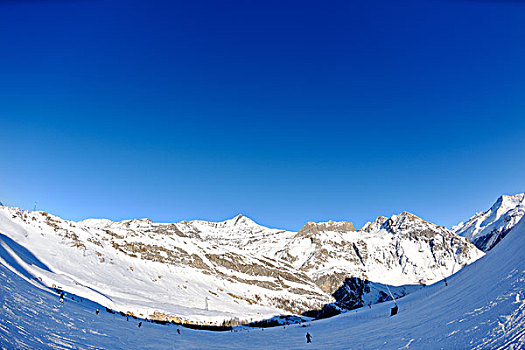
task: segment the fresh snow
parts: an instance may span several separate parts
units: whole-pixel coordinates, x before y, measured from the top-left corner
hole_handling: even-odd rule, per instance
[[[501,195],[491,208],[484,212],[479,212],[466,222],[462,222],[452,228],[455,233],[459,235],[467,238],[483,251],[487,251],[493,248],[521,219],[525,214],[525,192],[511,196]]]
[[[502,241],[483,257],[446,279],[448,286],[442,281],[414,292],[398,300],[399,314],[390,318],[389,313],[393,303],[388,302],[356,310],[328,319],[268,329],[237,328],[232,332],[219,332],[199,331],[182,328],[179,336],[176,331],[177,326],[152,324],[143,320],[142,327],[138,327],[139,320],[125,318],[102,310],[97,316],[95,310],[99,305],[84,299],[80,302],[77,295],[73,301],[68,296],[63,304],[59,302],[58,295],[42,286],[27,269],[49,270],[46,266],[27,250],[5,235],[0,236],[0,303],[2,310],[0,314],[0,344],[6,349],[139,349],[304,349],[377,349],[381,348],[394,349],[523,349],[525,345],[525,304],[524,300],[525,280],[525,220],[521,220]],[[305,335],[307,331],[313,336],[313,344],[305,344]],[[17,235],[24,235],[24,231],[18,231]],[[8,225],[4,222],[2,233]]]
[[[297,314],[320,309],[325,305],[336,301],[332,295],[342,286],[346,278],[354,277],[380,284],[395,286],[430,284],[450,275],[481,257],[483,253],[447,229],[427,222],[409,213],[379,219],[356,232],[351,223],[309,223],[299,233],[266,228],[241,215],[223,222],[194,221],[175,223],[154,223],[147,218],[114,222],[103,219],[90,219],[78,222],[68,221],[44,212],[33,212],[0,206],[0,231],[35,254],[51,271],[27,268],[48,287],[55,286],[121,312],[129,312],[141,317],[150,317],[159,313],[190,322],[220,324],[226,320],[237,319],[243,322],[267,319],[280,314]],[[357,302],[357,306],[370,302],[372,294]]]

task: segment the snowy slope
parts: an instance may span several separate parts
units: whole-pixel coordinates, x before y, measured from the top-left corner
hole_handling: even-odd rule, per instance
[[[359,288],[359,296],[344,280],[354,277],[366,282],[396,286],[432,283],[452,274],[482,256],[482,252],[444,227],[437,226],[408,213],[393,216],[389,219],[381,217],[357,232],[351,223],[309,223],[299,233],[266,228],[241,215],[223,222],[196,221],[173,223],[153,223],[148,218],[117,222],[101,219],[91,219],[78,222],[68,221],[44,212],[31,212],[5,206],[0,208],[0,231],[35,254],[51,271],[31,268],[31,273],[49,286],[55,286],[97,302],[112,309],[145,317],[163,318],[167,316],[188,322],[206,322],[219,324],[226,320],[250,321],[264,319],[280,314],[297,314],[320,309],[326,304],[336,302],[345,307],[353,307],[385,300],[379,289]],[[400,296],[415,288],[403,288],[398,292],[393,288],[394,295]]]
[[[448,278],[448,287],[441,281],[398,300],[399,312],[395,317],[389,317],[391,302],[375,305],[371,309],[367,307],[328,319],[311,322],[305,328],[300,325],[263,329],[238,329],[234,332],[218,332],[196,331],[182,328],[180,336],[173,325],[164,326],[145,322],[138,328],[139,320],[129,319],[102,311],[99,315],[95,315],[96,304],[67,299],[62,305],[56,295],[42,288],[22,266],[26,261],[26,267],[45,269],[46,268],[25,250],[5,236],[1,236],[0,253],[0,344],[7,349],[171,349],[175,348],[192,349],[352,349],[521,349],[525,347],[525,220],[521,220],[503,241],[482,258]],[[313,336],[313,344],[305,344],[306,330]]]
[[[327,302],[329,298],[303,274],[295,275],[288,266],[242,254],[238,248],[220,246],[209,239],[198,239],[199,230],[187,231],[183,222],[181,230],[170,224],[153,224],[148,219],[117,222],[90,220],[77,223],[67,221],[43,212],[27,212],[4,207],[0,214],[0,230],[35,253],[54,273],[34,269],[33,274],[39,277],[49,286],[54,285],[96,301],[118,311],[131,312],[138,316],[151,316],[156,312],[176,316],[184,320],[216,322],[241,317],[245,320],[265,318],[283,312],[279,305],[274,305],[273,300],[301,299],[299,295],[283,286],[293,289],[295,281],[300,281],[301,288],[310,294],[303,308],[315,308]],[[283,275],[281,285],[275,284],[273,275]],[[107,297],[90,298],[94,290]],[[231,222],[221,223],[228,227]],[[294,280],[288,283],[287,276]],[[196,228],[203,226],[198,222]]]
[[[456,225],[451,229],[457,234],[467,238],[481,250],[487,251],[493,248],[521,219],[525,214],[525,193],[521,193],[513,196],[501,195],[491,208],[484,212],[480,212],[476,214],[466,222]]]

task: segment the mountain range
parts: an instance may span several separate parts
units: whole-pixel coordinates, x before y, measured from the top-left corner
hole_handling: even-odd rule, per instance
[[[451,229],[433,224],[407,212],[389,217],[380,217],[356,230],[351,222],[310,222],[297,232],[267,228],[242,215],[222,222],[186,221],[175,223],[155,223],[148,219],[138,219],[115,222],[104,219],[88,219],[76,223],[41,211],[28,211],[5,206],[0,207],[0,231],[34,253],[48,268],[29,267],[33,274],[47,286],[69,291],[112,309],[142,317],[180,320],[185,322],[219,324],[225,320],[247,322],[270,318],[279,314],[299,314],[317,317],[323,316],[328,308],[331,314],[400,297],[429,284],[440,281],[480,258],[502,238],[523,216],[523,194],[500,197],[490,209]]]
[[[221,223],[191,222],[172,224],[156,224],[146,220],[132,220],[116,223],[107,220],[67,221],[42,212],[29,212],[3,206],[0,211],[0,321],[0,343],[1,347],[26,349],[93,348],[123,349],[128,348],[157,349],[188,348],[273,349],[313,347],[321,349],[366,348],[430,348],[519,349],[525,345],[524,275],[523,254],[525,223],[522,218],[486,255],[450,230],[430,224],[412,214],[404,213],[387,218],[380,218],[356,231],[347,223],[310,223],[303,232],[255,230],[253,221],[241,216]],[[173,285],[174,293],[160,294],[162,281],[188,277],[183,275],[155,275],[169,270],[187,272],[194,268],[185,258],[202,253],[186,247],[182,262],[169,262],[146,258],[153,255],[150,240],[154,238],[157,246],[170,246],[156,236],[166,231],[164,225],[178,226],[168,235],[182,238],[206,236],[213,248],[252,252],[251,256],[274,254],[275,265],[287,266],[290,271],[305,269],[304,275],[317,287],[315,274],[334,265],[344,253],[336,254],[322,262],[316,254],[304,253],[306,243],[296,244],[299,239],[337,242],[334,237],[361,234],[367,243],[366,251],[375,251],[399,240],[398,248],[408,257],[418,256],[412,249],[426,238],[434,253],[429,270],[436,270],[435,261],[448,261],[448,254],[435,254],[447,250],[436,246],[445,239],[464,242],[470,253],[484,256],[432,285],[394,285],[348,276],[332,295],[341,309],[369,305],[323,321],[309,322],[303,318],[301,325],[288,325],[265,330],[234,326],[231,332],[201,332],[174,325],[164,325],[112,311],[148,304],[148,318],[160,317],[160,309],[166,307],[182,313],[185,306],[191,317],[225,317],[216,306],[235,288],[263,288],[218,275],[210,276],[230,286],[215,298],[206,296],[204,306],[193,307],[191,297],[186,304],[176,302],[182,293]],[[209,266],[194,278],[183,281],[189,296],[211,287],[205,278],[212,270]],[[269,287],[267,295],[254,303],[234,303],[241,317],[247,317],[256,308],[263,309],[272,302]],[[370,260],[378,256],[364,254],[365,248],[350,240],[359,249],[352,258],[363,259],[362,269],[371,276],[380,276]],[[147,246],[147,250],[134,253],[135,258],[113,246],[132,239]],[[235,259],[230,259],[230,268],[243,271],[245,280],[262,275],[241,267]],[[126,290],[129,266],[139,273],[134,276],[137,289]],[[257,254],[255,239],[260,236],[266,237]],[[234,232],[241,227],[254,235],[245,237]],[[314,344],[304,344],[306,330],[312,335]],[[408,279],[425,266],[410,270],[405,265]],[[281,233],[288,234],[288,245],[279,243]],[[283,284],[292,284],[288,278],[275,276],[273,281],[281,279]],[[398,263],[381,269],[396,271]],[[460,255],[463,244],[459,244],[453,254]],[[498,204],[491,212],[511,212],[499,209]],[[98,255],[91,243],[106,255]],[[396,292],[409,294],[398,299]],[[168,258],[161,248],[158,255]],[[399,312],[391,318],[393,307]],[[319,269],[310,268],[319,261]],[[287,290],[282,295],[295,296]],[[266,307],[270,313],[279,309]],[[376,298],[383,302],[372,305]]]

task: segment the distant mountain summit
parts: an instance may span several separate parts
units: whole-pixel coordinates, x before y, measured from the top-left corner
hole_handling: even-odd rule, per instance
[[[341,221],[341,222],[330,221],[326,222],[322,222],[318,223],[314,222],[309,222],[306,224],[299,230],[298,235],[305,236],[312,235],[321,232],[330,231],[342,233],[355,231],[355,229],[352,222]]]
[[[451,228],[455,233],[468,239],[481,250],[486,252],[491,249],[506,236],[509,231],[516,225],[525,214],[525,192],[511,196],[507,195],[500,196],[491,208],[486,211],[477,213],[465,223],[461,223]]]

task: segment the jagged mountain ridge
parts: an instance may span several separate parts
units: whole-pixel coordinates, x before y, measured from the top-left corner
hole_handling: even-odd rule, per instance
[[[520,220],[525,214],[525,192],[511,196],[505,195],[500,196],[494,204],[486,211],[477,213],[466,222],[462,222],[452,228],[455,233],[459,235],[467,238],[480,249],[485,252],[491,249],[506,236],[506,235]]]
[[[445,228],[434,225],[408,213],[393,216],[389,219],[380,217],[357,232],[350,223],[335,223],[307,224],[307,229],[295,232],[266,228],[243,216],[217,223],[197,220],[177,223],[153,223],[148,218],[113,222],[103,219],[90,219],[78,222],[68,221],[44,212],[31,212],[9,207],[0,207],[0,230],[32,251],[56,273],[52,274],[34,268],[33,273],[47,284],[73,288],[77,294],[87,293],[105,305],[119,311],[129,311],[146,316],[154,314],[167,314],[190,320],[218,321],[229,318],[260,319],[280,313],[299,313],[320,308],[324,305],[336,301],[332,295],[343,283],[346,278],[354,277],[375,282],[396,285],[434,282],[453,273],[483,255],[475,247]]]
[[[298,269],[305,272],[326,292],[331,294],[341,286],[346,277],[351,277],[398,286],[406,284],[431,284],[457,271],[467,264],[481,256],[475,248],[446,228],[432,224],[410,213],[404,212],[391,218],[379,217],[373,222],[367,223],[361,230],[344,232],[323,231],[307,237],[297,235],[290,240],[283,249],[277,253],[280,258],[291,263]]]

